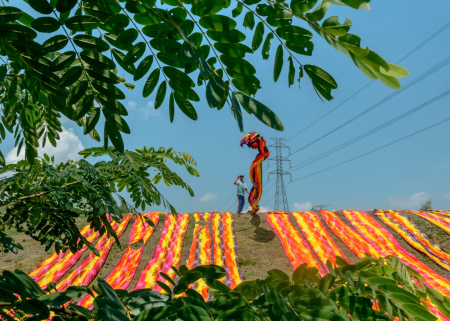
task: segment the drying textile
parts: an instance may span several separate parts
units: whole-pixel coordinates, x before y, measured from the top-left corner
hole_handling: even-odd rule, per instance
[[[321,262],[329,273],[326,263],[328,259],[336,266],[336,256],[340,256],[348,261],[343,253],[333,240],[326,230],[317,214],[314,212],[293,212],[292,214],[294,217],[300,229],[301,229],[312,248]]]
[[[137,282],[133,289],[134,290],[146,288],[151,288],[157,291],[164,291],[157,285],[156,281],[160,281],[165,283],[168,282],[159,275],[160,272],[164,272],[173,278],[175,273],[171,270],[172,266],[178,267],[180,259],[182,246],[184,238],[189,222],[189,214],[179,213],[175,218],[173,214],[167,214],[165,220],[163,230],[159,242],[151,259],[144,269],[141,273]]]
[[[318,262],[308,244],[302,236],[294,227],[291,223],[287,214],[280,212],[266,212],[266,218],[272,228],[279,238],[286,255],[290,262],[294,270],[303,263],[307,263],[309,267],[313,266],[318,268],[320,274],[324,275],[325,273],[319,262]]]
[[[58,254],[55,252],[46,259],[40,263],[38,265],[29,275],[32,278],[44,289],[50,282],[57,282],[78,260],[87,248],[87,246],[83,246],[80,250],[75,253],[71,253],[69,249]],[[99,234],[89,227],[87,223],[79,232],[85,237],[88,242],[92,242],[98,238]]]
[[[359,233],[371,244],[376,244],[386,252],[397,257],[405,264],[413,268],[421,274],[425,283],[439,291],[446,296],[450,296],[450,281],[446,279],[431,269],[402,247],[398,243],[393,236],[372,217],[367,213],[363,211],[357,211],[346,210],[342,211],[345,216]]]
[[[446,233],[450,235],[450,217],[445,217],[447,216],[427,212],[419,211],[403,211],[407,213],[412,213],[417,215],[427,220],[431,223],[439,227],[445,231]]]
[[[146,243],[150,238],[154,230],[143,218],[136,216],[136,217],[131,230],[129,240],[129,245],[118,263],[113,270],[105,279],[106,282],[111,285],[112,288],[117,289],[126,289],[133,278],[140,261],[143,250]],[[87,308],[92,308],[93,299],[90,295],[87,295],[77,304]],[[146,213],[141,215],[148,218],[157,226],[159,219],[159,213]],[[141,248],[133,250],[130,245],[140,242],[141,240],[143,244]]]
[[[410,245],[424,253],[444,269],[450,272],[450,254],[446,252],[436,243],[429,239],[427,235],[408,217],[404,214],[390,210],[386,211],[379,210],[375,210],[374,213],[378,218],[404,238]]]
[[[89,285],[98,273],[105,262],[111,248],[115,241],[114,237],[109,237],[105,234],[103,235],[95,246],[101,256],[97,257],[94,253],[90,253],[86,259],[74,270],[67,276],[57,284],[58,291],[62,292],[70,286],[85,286]],[[111,225],[119,238],[122,235],[126,228],[132,216],[133,215],[125,215],[120,224],[113,221]]]

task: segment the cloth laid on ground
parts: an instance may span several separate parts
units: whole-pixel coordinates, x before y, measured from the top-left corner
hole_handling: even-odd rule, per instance
[[[171,266],[178,267],[184,238],[189,222],[189,214],[179,213],[175,218],[173,214],[167,214],[165,220],[163,230],[158,244],[151,259],[140,274],[137,282],[133,289],[134,290],[146,288],[150,288],[156,291],[164,291],[157,285],[156,281],[167,282],[168,286],[172,285],[160,276],[160,272],[163,272],[167,274],[173,279],[175,273],[171,270]]]
[[[98,258],[92,251],[78,267],[58,283],[56,287],[58,291],[62,292],[70,286],[85,286],[89,285],[98,273],[106,260],[112,246],[115,242],[115,238],[105,235],[101,237],[95,247],[101,255]],[[125,215],[119,224],[113,221],[111,225],[119,238],[122,235],[126,228],[132,216],[133,215]]]
[[[214,243],[213,251],[214,263],[216,265],[222,266],[226,271],[226,276],[223,280],[224,283],[232,289],[242,282],[242,275],[241,277],[238,261],[238,257],[237,244],[233,217],[231,213],[228,212],[224,213],[214,213],[212,219],[212,227]]]
[[[211,232],[211,223],[212,213],[194,213],[195,224],[193,238],[189,253],[185,264],[187,268],[192,269],[199,265],[206,265],[214,263],[212,247],[213,247],[213,242]],[[210,296],[208,292],[208,287],[204,281],[200,279],[189,287],[200,293],[205,300],[209,300]]]
[[[289,219],[288,214],[274,211],[274,212],[266,212],[266,219],[279,238],[286,255],[290,262],[294,270],[303,263],[307,263],[310,267],[312,266],[316,267],[321,275],[326,274],[322,267],[314,255],[308,244],[301,234],[295,229]]]
[[[450,217],[445,217],[447,216],[432,213],[428,212],[418,211],[403,211],[403,212],[415,214],[427,220],[431,223],[437,226],[442,229],[448,234],[450,235]]]
[[[104,279],[114,289],[127,289],[134,276],[142,255],[145,245],[153,233],[154,229],[147,223],[143,217],[136,216],[135,220],[131,229],[129,240],[129,244],[120,260],[109,275]],[[93,296],[87,295],[77,304],[87,308],[92,308]],[[141,215],[146,217],[152,221],[157,226],[159,219],[159,213],[146,213]],[[131,245],[140,242],[144,243],[139,249],[132,249]]]
[[[80,250],[75,253],[71,253],[69,249],[58,254],[55,252],[47,258],[38,264],[38,266],[28,275],[32,278],[43,288],[44,288],[51,282],[55,283],[75,264],[87,248],[87,246],[83,246]],[[100,234],[89,227],[89,223],[80,230],[80,232],[84,238],[85,237],[88,242],[93,242]]]
[[[332,231],[354,254],[360,258],[366,257],[366,253],[376,258],[389,256],[391,254],[383,250],[375,243],[372,245],[367,242],[363,237],[348,226],[332,211],[326,211],[320,210],[321,214],[325,221]],[[441,320],[450,320],[442,315],[436,306],[432,304],[428,298],[426,303],[430,311]]]
[[[450,281],[440,275],[431,269],[419,260],[413,255],[405,250],[387,230],[383,227],[372,217],[367,212],[361,211],[344,210],[342,212],[358,232],[372,245],[376,244],[386,252],[397,257],[405,264],[414,269],[421,274],[427,286],[431,286],[446,296],[450,296]]]
[[[323,225],[318,215],[314,212],[292,212],[292,213],[300,229],[304,234],[307,240],[321,262],[329,273],[326,263],[328,259],[336,266],[336,256],[340,256],[348,261],[348,260],[329,234]]]
[[[450,254],[445,251],[436,243],[429,239],[427,235],[407,216],[404,214],[390,210],[385,211],[381,210],[374,210],[374,215],[400,235],[413,247],[421,251],[429,257],[444,269],[450,272]]]

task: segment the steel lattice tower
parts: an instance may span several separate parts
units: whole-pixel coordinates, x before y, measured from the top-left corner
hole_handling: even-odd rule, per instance
[[[275,158],[270,158],[267,160],[275,160],[277,166],[276,170],[268,173],[268,180],[270,180],[270,174],[277,174],[276,183],[276,190],[274,210],[284,212],[289,212],[289,208],[288,203],[284,181],[284,175],[290,175],[292,180],[291,173],[283,170],[283,161],[291,161],[282,155],[282,148],[289,148],[289,154],[291,149],[282,142],[286,139],[282,138],[271,138],[276,143],[267,147],[275,147],[276,151],[276,155]]]

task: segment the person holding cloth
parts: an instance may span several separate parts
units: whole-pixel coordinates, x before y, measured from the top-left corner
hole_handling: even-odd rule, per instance
[[[249,195],[249,192],[245,183],[244,182],[244,175],[239,175],[241,176],[238,176],[234,183],[234,185],[237,185],[238,206],[238,210],[237,213],[240,214],[241,214],[245,201],[244,195],[245,197],[245,190]]]

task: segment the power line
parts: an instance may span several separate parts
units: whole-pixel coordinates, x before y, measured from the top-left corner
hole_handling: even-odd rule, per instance
[[[291,171],[295,171],[299,169],[315,162],[340,150],[374,133],[403,119],[436,102],[450,94],[450,89],[444,92],[411,109],[405,112],[398,116],[393,118],[386,122],[346,142],[329,150],[307,160],[293,167]]]
[[[448,57],[433,67],[429,69],[405,85],[400,89],[395,91],[363,111],[323,135],[293,152],[290,156],[291,156],[308,147],[314,144],[333,133],[342,128],[376,108],[400,94],[404,92],[412,87],[441,69],[447,65],[450,61],[450,57]]]
[[[374,149],[354,157],[347,160],[326,168],[321,170],[299,178],[294,180],[293,181],[293,182],[301,180],[312,176],[323,172],[336,167],[357,159],[372,153],[387,147],[404,140],[416,135],[433,128],[444,123],[448,121],[450,121],[450,117],[449,117],[445,119],[426,127],[419,130],[403,137],[386,144]]]
[[[375,82],[377,80],[371,80],[354,92],[334,107],[318,118],[309,125],[292,136],[291,138],[287,139],[287,142],[291,140],[304,132],[319,122],[340,107],[352,99],[352,98],[360,93]],[[408,58],[417,51],[427,44],[450,26],[450,21],[442,27],[433,34],[427,38],[422,42],[407,53],[394,63],[399,64]]]

